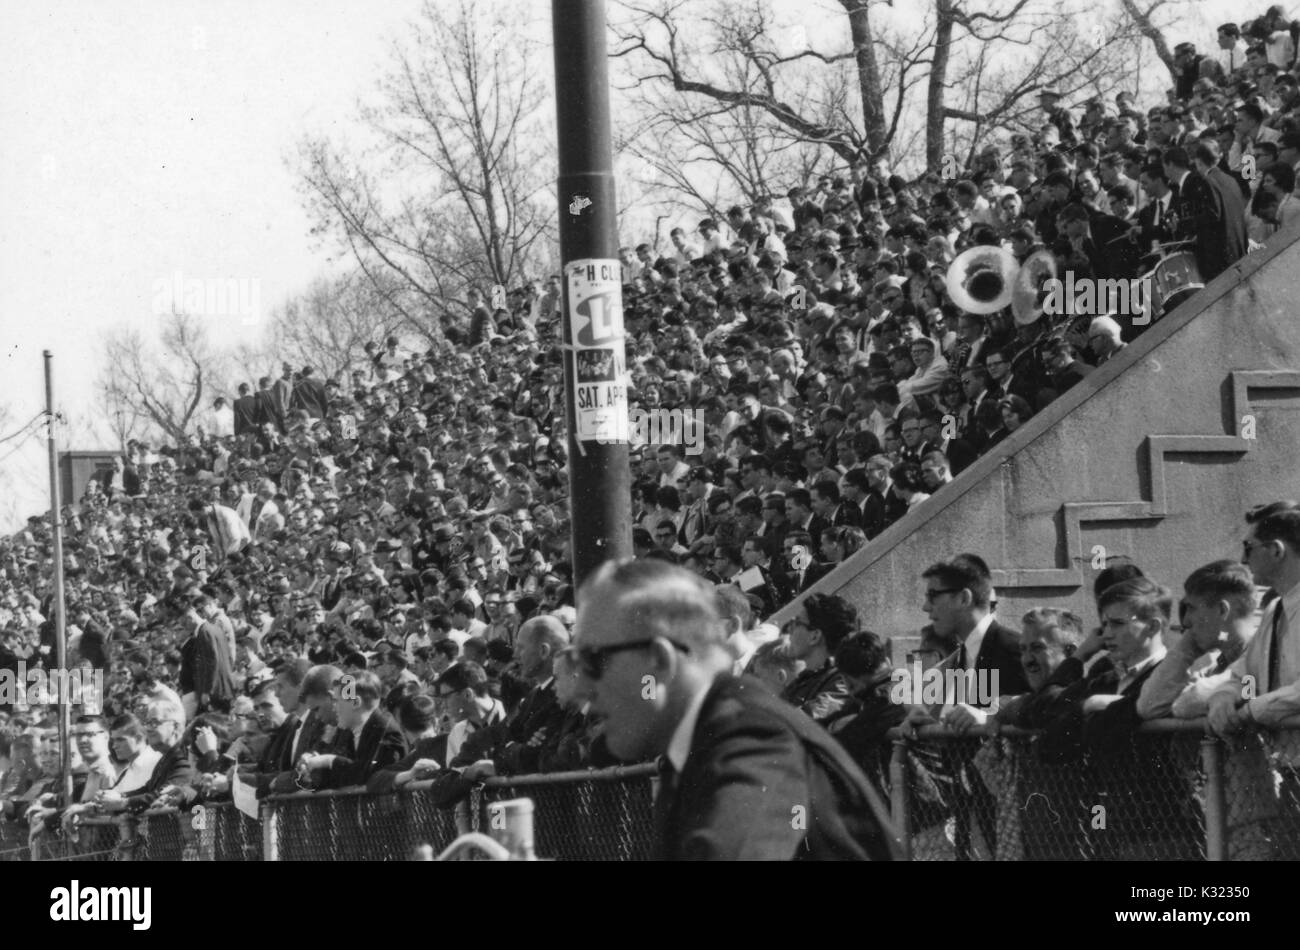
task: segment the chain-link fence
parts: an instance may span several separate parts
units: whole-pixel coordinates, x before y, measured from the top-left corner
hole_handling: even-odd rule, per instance
[[[893,733],[888,794],[909,855],[913,860],[1300,860],[1300,757],[1300,729],[1243,733],[1220,740],[1206,735],[1203,721],[1147,722],[1134,734],[1109,738],[1104,745],[1062,742],[1051,735],[1008,728],[959,737],[938,726],[925,727],[912,739]],[[395,793],[371,795],[360,789],[274,795],[261,802],[259,819],[246,816],[229,803],[205,803],[187,810],[159,809],[138,815],[80,816],[68,825],[32,836],[26,822],[0,821],[0,860],[407,860],[423,845],[438,853],[467,830],[493,834],[491,803],[525,797],[532,800],[535,850],[538,857],[562,860],[643,860],[651,854],[655,766],[645,765],[596,771],[492,778],[449,797],[432,782],[414,783]]]
[[[653,828],[652,819],[654,764],[596,772],[493,778],[476,791],[473,809],[480,831],[493,832],[487,806],[493,802],[526,797],[534,802],[534,840],[538,856],[560,860],[645,860],[650,856]]]
[[[448,808],[437,807],[434,797],[428,793],[428,783],[414,783],[409,789],[382,795],[367,794],[362,788],[306,793],[269,797],[263,807],[262,820],[268,824],[264,856],[268,860],[298,860],[317,861],[340,860],[410,860],[415,848],[426,843],[439,852],[470,827],[468,806],[464,803]]]
[[[905,830],[906,853],[914,860],[1265,860],[1295,857],[1300,837],[1300,783],[1290,765],[1300,733],[1246,733],[1221,740],[1207,735],[1203,721],[1147,722],[1134,734],[1107,737],[1105,744],[1070,742],[1057,735],[1006,728],[988,734],[956,736],[943,727],[925,727],[912,739],[895,732],[890,791],[896,823]]]

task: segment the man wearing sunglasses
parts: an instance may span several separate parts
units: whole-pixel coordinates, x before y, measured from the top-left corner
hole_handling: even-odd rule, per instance
[[[807,716],[780,700],[755,680],[731,676],[732,661],[713,590],[696,575],[660,560],[606,563],[585,585],[579,600],[574,656],[579,669],[578,692],[602,724],[609,751],[624,762],[660,758],[661,774],[654,810],[655,856],[665,860],[891,859],[897,857],[896,837],[883,802],[842,748]]]
[[[1246,518],[1250,531],[1243,543],[1243,562],[1249,567],[1257,584],[1271,588],[1277,594],[1262,615],[1257,633],[1243,655],[1230,668],[1230,675],[1210,699],[1208,718],[1211,729],[1220,736],[1258,725],[1269,726],[1300,712],[1300,610],[1300,505],[1284,500],[1251,511]],[[1300,802],[1300,758],[1292,747],[1284,753],[1283,780],[1290,788],[1295,801]]]

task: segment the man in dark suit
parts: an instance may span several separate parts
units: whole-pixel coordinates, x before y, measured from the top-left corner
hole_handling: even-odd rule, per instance
[[[843,502],[838,484],[834,481],[822,480],[813,484],[810,491],[812,508],[822,525],[821,530],[831,527],[862,527],[862,512],[859,506]],[[814,537],[814,543],[819,542],[819,535]]]
[[[258,397],[252,394],[251,388],[248,383],[240,383],[238,387],[238,396],[234,401],[233,407],[234,421],[234,432],[237,437],[247,433],[257,433],[260,426]]]
[[[1029,685],[1021,663],[1019,632],[998,623],[992,612],[993,589],[989,567],[979,556],[961,553],[949,561],[934,564],[922,574],[926,585],[925,608],[938,639],[955,638],[958,648],[938,665],[940,669],[964,673],[961,681],[969,686],[956,695],[945,686],[943,708],[914,703],[903,726],[906,732],[917,725],[941,721],[960,734],[985,724],[998,697],[1029,692]],[[997,812],[996,803],[973,764],[974,747],[955,745],[946,763],[958,787],[967,790],[954,799],[958,855],[970,854],[972,822],[977,822],[991,851],[996,849],[996,831],[992,818]]]
[[[276,776],[293,768],[293,742],[300,723],[298,715],[286,712],[281,702],[278,682],[273,679],[264,682],[254,689],[251,695],[254,705],[254,713],[263,732],[270,733],[270,738],[254,766],[241,766],[239,772],[241,781],[254,787],[260,796],[265,795]],[[213,787],[216,792],[225,790],[227,779],[222,775],[213,777]]]
[[[772,562],[771,578],[780,604],[786,604],[811,584],[809,577],[814,566],[814,539],[807,532],[795,530],[782,537],[780,554]]]
[[[311,773],[318,788],[341,788],[365,784],[372,774],[401,760],[408,751],[405,737],[394,718],[379,706],[383,688],[377,676],[368,670],[340,678],[334,689],[334,699],[338,720],[339,737],[335,744],[340,752],[307,754],[300,763],[300,768]]]
[[[189,622],[193,624],[193,634],[181,647],[180,693],[188,716],[211,709],[227,713],[237,692],[235,684],[228,636],[216,620],[220,607],[214,596],[200,593],[193,598]]]
[[[855,505],[862,514],[860,527],[869,540],[885,529],[884,495],[870,486],[868,471],[866,467],[851,470],[845,474],[843,481],[843,504]]]
[[[1049,343],[1044,349],[1043,353],[1045,364],[1051,372],[1051,385],[1054,392],[1059,396],[1092,372],[1094,367],[1080,361],[1071,344],[1062,339],[1058,339]]]
[[[255,397],[257,405],[257,424],[259,430],[268,423],[274,425],[277,431],[283,433],[285,429],[285,417],[286,407],[281,400],[280,392],[273,386],[271,377],[261,377],[259,381],[259,390]]]
[[[1245,221],[1245,207],[1240,189],[1234,180],[1218,166],[1220,151],[1216,142],[1207,139],[1200,142],[1193,151],[1193,164],[1200,183],[1188,199],[1188,205],[1194,216],[1195,255],[1202,277],[1207,283],[1246,254],[1248,244]]]
[[[337,719],[333,695],[335,686],[344,675],[336,666],[322,665],[309,668],[297,686],[292,682],[302,672],[300,667],[290,670],[281,670],[277,677],[282,706],[293,706],[294,710],[281,728],[289,735],[289,767],[264,781],[258,780],[258,795],[295,792],[300,790],[295,767],[307,754],[335,752],[338,741]]]
[[[566,713],[557,695],[552,671],[555,655],[569,645],[569,634],[563,624],[552,615],[533,617],[521,625],[515,641],[514,654],[521,676],[532,684],[518,705],[503,723],[476,732],[466,740],[451,767],[464,769],[461,777],[472,780],[498,774],[527,774],[538,770],[542,761],[553,753],[560,739]]]
[[[324,383],[314,375],[314,367],[307,366],[302,369],[301,374],[293,387],[290,398],[290,409],[302,409],[313,419],[325,418],[328,400]]]
[[[1014,350],[1010,347],[990,350],[986,358],[985,367],[989,377],[988,392],[990,398],[999,400],[1008,395],[1016,395],[1026,400],[1032,408],[1036,403],[1038,388],[1024,370],[1016,371],[1021,364],[1012,365],[1015,358]]]
[[[941,562],[931,566],[922,575],[926,584],[925,609],[939,638],[952,637],[958,641],[957,650],[943,662],[952,667],[987,675],[992,696],[1028,693],[1028,685],[1020,659],[1020,632],[1000,624],[993,615],[991,603],[993,591],[990,571],[982,559],[972,554],[960,554],[948,562]],[[988,715],[978,712],[990,704],[977,701],[957,704],[958,708],[969,707],[973,724],[982,724]]]
[[[1148,201],[1136,214],[1135,237],[1140,254],[1150,254],[1156,242],[1164,243],[1173,239],[1172,223],[1177,220],[1173,216],[1177,203],[1176,186],[1171,184],[1162,165],[1152,164],[1143,169],[1139,177],[1142,189],[1148,196]]]
[[[726,647],[715,595],[703,581],[687,571],[661,561],[606,562],[586,584],[579,597],[575,655],[580,671],[578,692],[602,721],[609,751],[626,762],[660,758],[661,773],[654,809],[655,857],[667,860],[897,859],[898,837],[881,797],[841,746],[804,714],[773,696],[760,681],[730,675],[733,657]]]

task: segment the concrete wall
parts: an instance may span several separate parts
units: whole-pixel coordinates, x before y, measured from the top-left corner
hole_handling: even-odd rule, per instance
[[[901,654],[928,620],[921,610],[922,569],[964,550],[982,555],[995,571],[1000,617],[1017,627],[1025,610],[1034,605],[1068,607],[1095,623],[1091,592],[1094,553],[1127,555],[1160,582],[1177,589],[1190,570],[1219,557],[1240,557],[1245,511],[1257,503],[1300,496],[1300,246],[1297,234],[1282,235],[1226,272],[1173,313],[1153,325],[1119,357],[1102,367],[813,588],[843,595],[859,606],[865,627],[893,637]]]

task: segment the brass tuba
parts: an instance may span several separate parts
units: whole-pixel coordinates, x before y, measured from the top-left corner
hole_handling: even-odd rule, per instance
[[[1013,280],[1011,305],[1015,322],[1022,326],[1032,324],[1041,317],[1044,311],[1044,283],[1057,277],[1057,266],[1055,256],[1047,249],[1041,249],[1028,256]]]
[[[1018,269],[1015,257],[1011,252],[995,246],[982,245],[967,249],[952,261],[946,275],[947,290],[954,304],[969,313],[987,315],[1001,310],[1010,304],[1013,298],[1013,283]]]

